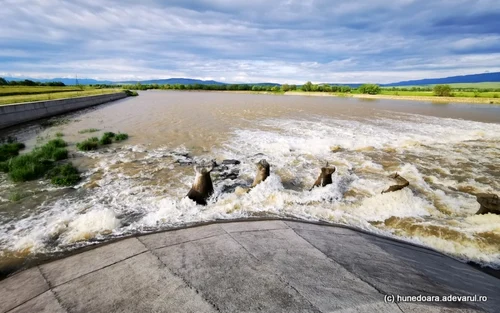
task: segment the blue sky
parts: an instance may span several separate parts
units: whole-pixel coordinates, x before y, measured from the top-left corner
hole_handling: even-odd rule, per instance
[[[0,0],[0,20],[2,24],[0,32],[0,76],[18,76],[39,78],[74,77],[117,80],[185,77],[232,82],[255,82],[302,83],[309,80],[315,82],[375,82],[382,83],[414,79],[500,71],[500,0],[419,0],[358,0],[338,1],[316,0],[286,1],[254,0],[173,0],[169,1],[151,0],[72,0]]]

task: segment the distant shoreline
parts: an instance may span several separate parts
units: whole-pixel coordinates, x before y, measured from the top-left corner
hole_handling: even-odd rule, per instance
[[[376,99],[397,100],[403,100],[431,102],[444,104],[448,103],[481,104],[500,105],[500,98],[463,97],[447,97],[425,96],[408,96],[386,95],[379,94],[375,95],[363,94],[341,93],[321,92],[310,92],[296,91],[280,92],[262,91],[240,90],[179,90],[169,89],[165,90],[159,89],[155,90],[168,91],[197,92],[213,92],[224,93],[247,94],[258,94],[284,96],[302,96],[325,97],[352,98],[378,100]]]
[[[349,97],[365,99],[381,99],[402,100],[425,101],[443,103],[466,103],[487,104],[500,105],[500,99],[496,98],[453,97],[445,97],[423,96],[408,96],[386,95],[376,94],[378,95],[360,94],[345,94],[322,92],[287,92],[283,94],[286,95],[316,96]]]

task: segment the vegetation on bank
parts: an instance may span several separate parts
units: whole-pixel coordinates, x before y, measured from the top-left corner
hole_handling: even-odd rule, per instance
[[[85,129],[78,131],[79,134],[90,133],[96,132],[100,131],[100,129],[92,128],[87,128],[89,129]]]
[[[128,89],[125,89],[124,91],[127,95],[128,96],[138,96],[138,93],[136,91],[132,91]]]
[[[10,95],[6,96],[2,95],[2,91],[5,93],[10,93],[4,89],[9,87],[4,87],[0,86],[0,105],[28,102],[37,101],[41,101],[80,97],[106,94],[119,92],[123,90],[116,88],[102,89],[98,89],[89,87],[85,87],[82,89],[73,90],[75,89],[67,88],[72,91],[63,90],[59,90],[55,91],[45,90],[42,92],[35,92],[38,90],[33,90],[32,89],[33,93],[27,93],[24,90],[22,94]],[[29,87],[32,88],[39,88],[37,87]],[[46,88],[53,88],[51,87],[43,87]]]
[[[25,147],[23,143],[8,143],[0,146],[0,171],[7,173],[9,178],[15,182],[21,182],[38,179],[44,177],[49,178],[54,185],[62,186],[66,186],[74,184],[81,179],[77,170],[70,164],[59,165],[57,162],[68,159],[68,152],[66,148],[67,144],[64,140],[59,138],[51,140],[44,145],[35,148],[30,152],[20,155],[18,151]]]
[[[193,84],[188,85],[176,84],[171,85],[145,84],[125,85],[121,87],[132,90],[147,90],[151,89],[166,90],[195,90],[218,91],[247,91],[279,93],[292,92],[330,93],[340,96],[363,94],[370,95],[404,96],[427,97],[455,97],[500,99],[500,84],[488,83],[490,84],[478,84],[481,88],[474,88],[474,84],[457,84],[457,88],[453,85],[416,86],[406,87],[382,87],[376,84],[365,84],[361,85],[356,88],[346,85],[315,84],[307,82],[302,85],[286,84],[281,85],[269,84],[252,85],[250,84],[219,84],[215,85]]]
[[[128,139],[128,134],[124,133],[120,133],[116,134],[112,132],[105,132],[100,139],[96,137],[92,137],[85,140],[76,144],[77,149],[81,151],[88,151],[95,150],[99,149],[99,147],[104,145],[108,145],[114,142],[119,142]]]
[[[25,80],[13,81],[8,81],[1,77],[0,78],[0,86],[6,86],[4,85],[15,86],[65,86],[65,84],[61,82],[53,81],[55,82],[38,82],[26,79]]]

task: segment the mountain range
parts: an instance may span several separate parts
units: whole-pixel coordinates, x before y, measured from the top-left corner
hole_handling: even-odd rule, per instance
[[[500,72],[494,72],[492,73],[486,73],[466,75],[448,77],[444,78],[434,78],[415,80],[404,81],[386,84],[379,84],[383,87],[410,86],[442,84],[463,83],[498,82],[500,82]],[[84,78],[82,79],[78,79],[78,83],[83,85],[98,84],[134,84],[138,83],[145,84],[181,84],[188,85],[192,84],[215,85],[223,85],[227,83],[218,82],[213,80],[202,80],[186,78],[178,78],[158,79],[138,81],[136,80],[120,81],[97,80]],[[48,82],[55,81],[62,82],[67,85],[75,85],[77,81],[76,78],[64,78],[42,79],[3,77],[8,81],[17,81],[27,79],[42,82]],[[327,83],[331,85],[343,85],[350,86],[355,88],[361,85],[361,83]],[[275,86],[281,86],[277,83],[247,83],[250,85]]]

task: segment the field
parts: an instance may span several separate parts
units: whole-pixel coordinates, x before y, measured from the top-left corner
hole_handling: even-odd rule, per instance
[[[500,89],[500,82],[483,82],[479,83],[457,83],[445,84],[450,86],[454,88],[479,89],[477,90],[484,89]],[[414,87],[418,88],[418,87],[422,88],[423,87],[431,87],[431,88],[436,85],[412,85],[408,86],[400,86],[394,87],[399,89],[402,88],[409,89]],[[382,87],[385,88],[393,88],[391,87]]]
[[[121,91],[121,89],[116,89],[110,88],[106,89],[102,89],[87,87],[70,86],[60,87],[38,86],[0,86],[0,105],[36,101],[52,100],[66,98],[71,98],[85,96],[105,94]]]

